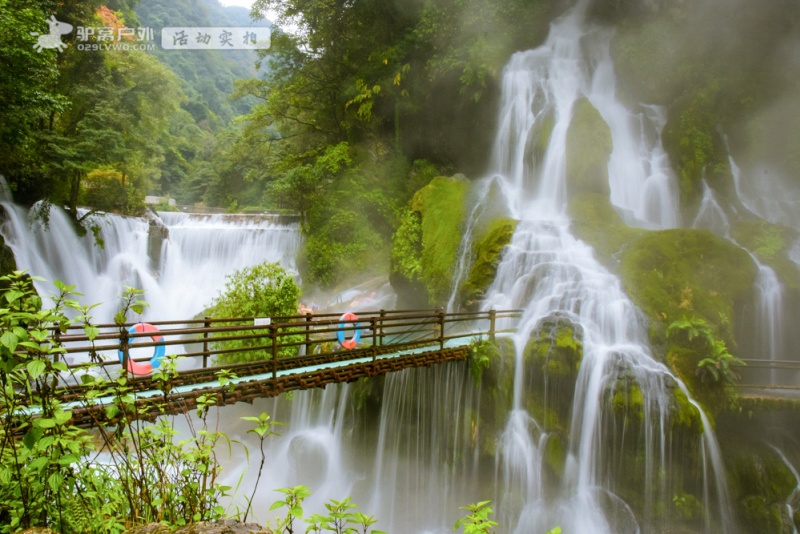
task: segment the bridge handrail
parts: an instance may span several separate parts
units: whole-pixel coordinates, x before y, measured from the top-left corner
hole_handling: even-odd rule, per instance
[[[439,309],[418,310],[380,310],[359,312],[358,321],[342,321],[338,313],[276,317],[267,324],[254,324],[259,317],[211,318],[148,322],[160,328],[159,333],[163,337],[157,342],[150,340],[151,332],[131,332],[127,330],[136,323],[91,325],[100,331],[93,339],[83,333],[55,333],[53,341],[61,345],[67,354],[95,354],[107,351],[122,351],[122,362],[117,358],[110,359],[94,358],[94,363],[104,366],[120,365],[127,370],[127,360],[145,361],[150,358],[133,358],[130,353],[131,347],[142,348],[163,346],[187,346],[202,344],[202,350],[189,350],[180,356],[192,358],[203,357],[202,368],[209,368],[209,358],[218,355],[248,352],[264,352],[265,359],[276,360],[283,349],[305,346],[307,354],[315,346],[338,342],[337,335],[342,323],[348,324],[348,330],[352,330],[354,323],[358,323],[360,329],[368,330],[370,334],[362,339],[362,347],[384,347],[425,340],[443,347],[446,341],[465,337],[496,336],[496,320],[518,317],[522,310],[492,310],[473,312],[446,313]],[[488,327],[480,330],[466,328],[457,334],[452,331],[453,324],[479,323],[489,321]],[[222,347],[220,343],[235,341],[251,341],[263,339],[263,343],[241,347]],[[72,369],[87,366],[87,361],[67,365]],[[74,325],[72,330],[82,329],[85,325]],[[330,350],[319,354],[331,354],[339,350]]]

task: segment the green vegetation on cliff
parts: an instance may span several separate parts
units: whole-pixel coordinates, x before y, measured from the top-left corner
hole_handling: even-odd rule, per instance
[[[627,292],[651,320],[651,334],[655,342],[662,342],[668,325],[684,316],[701,317],[714,327],[728,344],[735,347],[731,321],[734,314],[735,303],[749,295],[756,273],[754,264],[747,252],[733,244],[702,230],[674,229],[646,233],[633,241],[622,253],[620,271]]]
[[[517,224],[516,220],[504,218],[499,218],[488,223],[483,231],[476,236],[472,244],[472,261],[470,270],[466,280],[459,289],[461,302],[464,308],[474,308],[482,299],[486,290],[494,280],[505,247],[510,243]]]
[[[453,270],[462,236],[466,197],[469,189],[469,182],[462,176],[434,178],[429,184],[418,191],[411,200],[409,207],[401,219],[401,223],[395,235],[392,253],[394,275],[399,275],[409,283],[420,283],[424,289],[428,304],[440,306],[447,297],[451,288]]]

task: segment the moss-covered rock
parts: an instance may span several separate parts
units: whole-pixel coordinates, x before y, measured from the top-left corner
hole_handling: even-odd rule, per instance
[[[567,446],[566,441],[560,432],[551,432],[548,436],[544,444],[543,457],[545,467],[549,470],[552,475],[558,479],[562,479],[567,458]]]
[[[711,356],[709,347],[698,340],[684,343],[667,340],[666,330],[669,325],[682,318],[699,318],[709,325],[714,334],[726,344],[731,354],[735,355],[737,345],[732,320],[738,303],[746,301],[750,296],[756,273],[755,265],[746,251],[704,230],[676,229],[645,233],[631,243],[621,254],[620,272],[626,289],[633,300],[648,315],[650,336],[655,346],[664,348],[667,363],[680,379],[686,383],[694,397],[713,413],[726,409],[736,396],[735,390],[724,384],[708,385],[702,383],[696,373],[698,362]]]
[[[514,375],[516,350],[512,339],[507,337],[498,337],[494,343],[495,349],[487,367],[483,369],[480,380],[482,400],[480,404],[480,417],[481,439],[480,450],[482,454],[493,457],[497,454],[497,439],[501,434],[509,413],[513,407]]]
[[[17,270],[16,261],[13,252],[6,244],[4,238],[0,235],[0,276],[12,273],[13,271]]]
[[[496,219],[488,224],[484,230],[473,242],[472,250],[473,260],[469,274],[460,291],[462,306],[468,309],[473,308],[483,297],[486,290],[494,280],[504,247],[510,243],[517,223],[516,219]]]
[[[466,198],[470,184],[462,174],[451,177],[436,177],[413,196],[409,209],[403,216],[400,225],[393,238],[392,253],[392,284],[398,289],[398,293],[404,289],[414,289],[414,285],[422,284],[426,292],[428,304],[435,305],[443,303],[450,291],[454,265],[462,235]]]
[[[564,432],[568,431],[577,376],[583,355],[582,332],[581,327],[562,317],[552,317],[543,321],[531,335],[526,345],[523,355],[526,367],[526,380],[529,384],[526,407],[545,430],[558,430]]]
[[[651,319],[650,330],[652,339],[658,343],[664,343],[666,326],[685,316],[698,316],[715,326],[729,347],[735,347],[731,322],[736,302],[748,298],[756,275],[755,265],[745,250],[704,230],[674,229],[644,233],[621,253],[621,275],[627,292],[634,301]]]
[[[566,167],[568,199],[568,208],[572,221],[572,230],[576,236],[593,246],[598,255],[598,259],[607,265],[613,264],[613,256],[627,243],[642,232],[625,225],[610,201],[610,191],[608,183],[608,163],[613,147],[610,129],[599,113],[588,100],[584,99],[576,104],[572,121],[568,133]]]
[[[582,99],[575,104],[573,115],[567,134],[566,181],[568,198],[578,194],[596,193],[607,197],[610,193],[608,182],[608,162],[613,146],[610,129],[594,106],[587,99]]]
[[[797,480],[789,468],[772,448],[762,443],[738,440],[734,443],[724,447],[730,492],[732,498],[738,505],[736,509],[748,532],[790,532],[792,519],[784,516],[783,511],[787,500],[797,485]]]
[[[733,225],[732,232],[733,238],[746,249],[750,251],[763,263],[770,266],[775,270],[783,284],[788,288],[795,290],[800,290],[800,275],[796,264],[789,259],[789,251],[792,244],[798,240],[798,234],[796,230],[760,219],[758,220],[740,220]]]
[[[644,233],[643,230],[632,228],[624,224],[618,213],[611,204],[607,196],[594,193],[577,194],[569,200],[569,210],[571,218],[571,229],[575,235],[593,247],[599,261],[610,267],[616,267],[618,255],[628,243]]]

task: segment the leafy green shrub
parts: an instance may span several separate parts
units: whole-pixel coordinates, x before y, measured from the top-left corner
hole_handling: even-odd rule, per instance
[[[273,317],[296,315],[300,290],[290,275],[277,263],[265,263],[241,269],[226,277],[226,284],[224,289],[213,301],[207,312],[210,316],[228,318]],[[223,354],[216,357],[218,363],[230,363],[252,361],[271,357],[271,353],[264,349]],[[240,340],[214,342],[215,349],[241,349],[266,345],[267,331],[258,330],[252,333],[263,333],[264,337]],[[297,353],[296,347],[282,348],[278,356],[289,356]],[[288,343],[292,341],[292,337],[287,336],[279,338],[280,342]]]

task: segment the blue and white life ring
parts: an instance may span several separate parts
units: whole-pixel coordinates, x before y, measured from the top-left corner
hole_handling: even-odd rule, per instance
[[[149,374],[155,369],[160,367],[160,363],[165,354],[165,346],[163,341],[163,337],[158,328],[148,323],[138,323],[128,328],[128,333],[151,333],[150,337],[157,345],[154,346],[154,352],[149,362],[135,362],[132,358],[128,357],[128,371],[135,375],[145,375]],[[118,354],[121,363],[123,361],[124,355],[121,349]]]
[[[361,329],[358,328],[358,318],[353,312],[345,312],[340,318],[339,327],[337,333],[337,338],[341,346],[349,350],[354,349],[360,340],[361,333]],[[354,327],[355,331],[353,337],[349,339],[345,339],[345,329]],[[348,326],[347,322],[355,323],[351,326]]]

